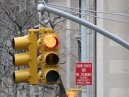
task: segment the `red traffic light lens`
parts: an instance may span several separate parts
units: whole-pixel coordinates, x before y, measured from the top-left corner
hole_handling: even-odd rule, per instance
[[[45,37],[44,40],[44,45],[48,48],[54,48],[58,45],[58,41],[57,37],[56,37],[52,35],[49,35]]]

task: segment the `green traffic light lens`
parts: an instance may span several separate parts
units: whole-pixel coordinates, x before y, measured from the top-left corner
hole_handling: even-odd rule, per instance
[[[46,76],[46,80],[49,82],[56,82],[59,78],[59,73],[57,71],[53,70],[52,70],[48,72]]]
[[[46,58],[46,63],[49,65],[54,65],[58,63],[59,62],[59,58],[57,54],[51,53],[52,54],[48,54]]]

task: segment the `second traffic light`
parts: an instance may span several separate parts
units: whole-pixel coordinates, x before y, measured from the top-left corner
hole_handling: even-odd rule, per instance
[[[41,53],[41,76],[40,74],[41,78],[41,82],[44,84],[49,83],[57,83],[60,76],[59,73],[59,63],[58,65],[59,61],[59,45],[58,34],[54,32],[53,31],[51,28],[44,28],[40,29],[40,41],[39,41]]]
[[[28,35],[20,37],[14,38],[13,41],[13,45],[14,49],[18,50],[22,50],[23,49],[27,51],[24,53],[22,53],[14,54],[13,59],[14,65],[18,67],[21,66],[26,66],[26,70],[25,68],[21,70],[18,70],[13,73],[13,78],[16,84],[17,83],[21,83],[25,82],[31,84],[38,84],[38,77],[37,62],[37,36],[35,32],[36,32],[38,31],[34,29],[30,29]]]

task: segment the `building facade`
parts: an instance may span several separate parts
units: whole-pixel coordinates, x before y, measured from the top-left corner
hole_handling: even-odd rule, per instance
[[[128,92],[129,88],[128,80],[129,78],[129,68],[128,70],[129,64],[128,66],[129,59],[128,54],[129,56],[129,50],[116,43],[110,39],[107,38],[99,34],[97,34],[97,97],[127,97],[129,94]],[[101,17],[97,19],[97,26],[101,27],[109,31],[115,35],[119,36],[119,37],[128,42],[129,42],[129,33],[128,22],[128,11],[129,1],[127,0],[97,0],[97,17]]]

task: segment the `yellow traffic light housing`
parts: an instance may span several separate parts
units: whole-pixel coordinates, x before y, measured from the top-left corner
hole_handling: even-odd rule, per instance
[[[51,28],[42,28],[38,29],[30,29],[28,35],[22,37],[14,38],[12,43],[14,48],[14,49],[19,50],[23,50],[23,49],[27,52],[23,53],[14,54],[13,58],[13,62],[15,66],[19,67],[20,66],[26,66],[26,69],[18,70],[14,72],[13,77],[15,82],[18,83],[26,82],[30,84],[38,84],[38,82],[40,82],[44,84],[51,83],[58,83],[58,80],[60,76],[59,73],[59,45],[58,34],[54,32],[53,31]],[[41,54],[38,58],[37,55],[37,49],[40,49],[39,53],[41,53]],[[41,69],[38,74],[38,67],[41,67]],[[39,37],[38,41],[37,42],[37,37]]]
[[[27,51],[24,53],[15,54],[13,57],[13,61],[15,66],[27,66],[27,68],[23,70],[18,70],[14,72],[13,76],[15,83],[19,83],[26,82],[30,84],[38,84],[38,77],[37,62],[37,37],[36,32],[39,32],[39,30],[34,29],[30,29],[28,35],[22,37],[14,38],[13,41],[13,45],[14,49],[19,50],[25,49]]]
[[[59,73],[59,63],[58,65],[59,59],[59,45],[58,34],[54,32],[53,31],[51,28],[41,28],[40,31],[40,37],[39,41],[40,39],[39,44],[40,46],[39,47],[41,51],[41,73],[40,78],[41,76],[41,81],[43,84],[50,83],[57,83],[60,76]]]
[[[66,95],[68,95],[65,97],[77,97],[76,94],[76,92],[74,91],[68,91]]]

